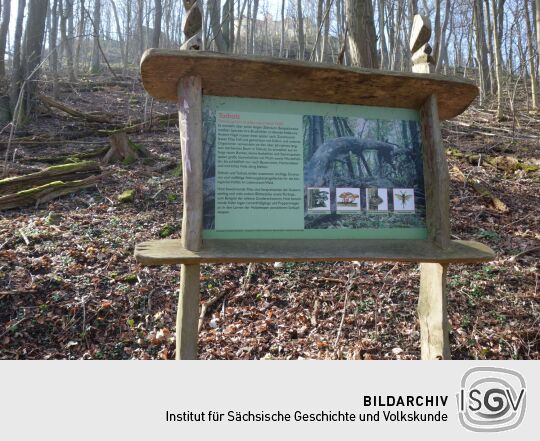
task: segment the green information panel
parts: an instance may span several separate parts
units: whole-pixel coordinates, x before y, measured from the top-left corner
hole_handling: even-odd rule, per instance
[[[427,237],[425,222],[425,200],[419,114],[415,110],[256,99],[204,96],[203,103],[204,238],[241,239],[296,239],[423,239]]]

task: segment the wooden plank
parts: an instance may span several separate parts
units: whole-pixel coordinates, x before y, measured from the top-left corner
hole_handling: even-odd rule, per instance
[[[148,265],[210,263],[228,263],[291,261],[389,261],[412,262],[464,263],[487,262],[495,259],[495,254],[489,247],[474,241],[452,241],[447,249],[443,250],[427,240],[298,240],[205,240],[200,251],[195,252],[184,249],[179,240],[159,240],[140,243],[135,247],[135,257],[138,262]]]
[[[437,263],[420,263],[420,292],[417,311],[419,317],[421,341],[421,358],[425,360],[450,359],[449,332],[449,327],[447,311],[447,290],[446,288],[447,264],[442,265]]]
[[[431,94],[421,108],[421,118],[423,149],[424,181],[426,201],[426,221],[428,232],[428,238],[441,248],[447,248],[450,243],[449,196],[449,174],[445,150],[442,143],[436,96]]]
[[[176,85],[179,79],[186,76],[201,76],[204,86],[204,94],[217,96],[258,98],[403,108],[419,109],[430,95],[437,95],[439,99],[439,115],[441,119],[449,119],[463,112],[478,94],[478,88],[471,82],[461,79],[444,76],[392,72],[345,67],[340,65],[302,62],[268,57],[246,57],[206,52],[158,49],[148,49],[141,59],[141,73],[144,87],[155,98],[176,102]]]
[[[183,188],[182,246],[189,250],[196,251],[201,247],[201,240],[203,209],[202,148],[202,98],[201,77],[184,77],[179,80],[177,89],[178,97],[179,125],[182,156]]]
[[[181,265],[180,288],[176,324],[176,360],[197,360],[198,321],[199,315],[200,291],[200,266],[197,264]]]

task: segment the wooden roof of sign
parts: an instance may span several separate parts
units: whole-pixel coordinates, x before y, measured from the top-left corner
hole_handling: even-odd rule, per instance
[[[463,112],[478,95],[478,88],[470,81],[432,74],[428,75],[354,68],[331,64],[319,64],[268,57],[238,56],[207,52],[159,49],[148,49],[141,59],[141,73],[144,87],[154,98],[176,102],[177,81],[184,76],[201,76],[204,95],[257,98],[285,100],[418,109],[433,93],[438,97],[439,116],[441,120],[452,118]]]

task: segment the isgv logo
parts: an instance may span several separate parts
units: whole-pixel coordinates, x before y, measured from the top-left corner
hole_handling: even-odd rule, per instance
[[[478,367],[468,370],[462,378],[460,391],[457,395],[459,418],[460,422],[466,429],[476,432],[498,432],[510,430],[516,428],[523,420],[526,408],[526,388],[524,379],[522,375],[512,370],[498,367]]]

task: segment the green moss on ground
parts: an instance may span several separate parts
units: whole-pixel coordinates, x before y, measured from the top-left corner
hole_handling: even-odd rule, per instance
[[[135,190],[131,189],[129,189],[124,191],[117,197],[118,201],[122,203],[126,203],[133,202],[135,197]]]
[[[166,225],[162,227],[159,232],[159,236],[162,238],[165,238],[170,236],[175,232],[178,230],[178,226],[176,226]]]

